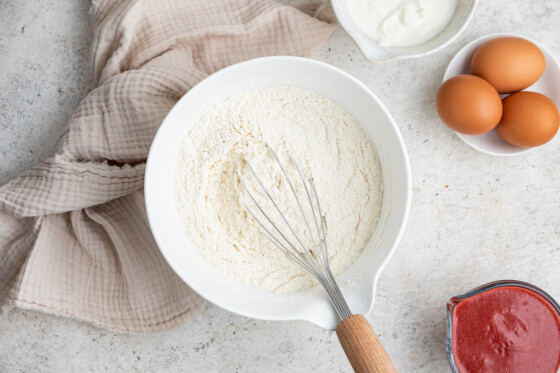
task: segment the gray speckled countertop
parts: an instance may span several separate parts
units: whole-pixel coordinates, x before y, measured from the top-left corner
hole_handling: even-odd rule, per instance
[[[316,57],[343,69],[365,82],[386,105],[398,124],[409,152],[412,171],[413,203],[406,232],[396,253],[380,278],[374,311],[368,316],[400,372],[449,372],[444,345],[445,321],[445,304],[449,297],[489,281],[510,278],[532,282],[560,300],[560,139],[521,157],[498,158],[479,153],[466,145],[439,121],[434,106],[434,98],[445,68],[454,53],[472,39],[492,32],[517,32],[534,37],[560,58],[560,37],[558,33],[560,1],[486,0],[480,2],[472,23],[455,42],[435,55],[418,59],[374,65],[367,62],[347,35],[339,28]],[[73,320],[17,310],[0,315],[0,372],[125,371],[284,372],[349,372],[350,368],[334,335],[305,322],[262,322],[231,314],[208,304],[204,311],[190,324],[164,332],[149,334],[123,334],[96,328]],[[88,58],[91,29],[88,16],[89,1],[84,0],[0,1],[0,182],[4,182],[26,168],[50,155],[67,119],[91,86]]]

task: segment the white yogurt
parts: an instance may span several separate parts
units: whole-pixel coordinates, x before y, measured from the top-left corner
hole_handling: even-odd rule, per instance
[[[457,7],[458,0],[346,0],[349,14],[360,29],[380,46],[393,47],[415,46],[430,40],[441,32],[451,20]]]

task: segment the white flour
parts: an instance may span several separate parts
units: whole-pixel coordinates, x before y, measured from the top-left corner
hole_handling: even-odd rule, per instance
[[[331,99],[311,91],[295,87],[275,86],[252,91],[230,98],[207,111],[187,135],[180,151],[175,178],[177,208],[185,230],[193,245],[210,264],[229,277],[252,287],[275,292],[289,292],[305,289],[316,283],[312,276],[293,263],[260,232],[258,225],[241,205],[243,201],[253,208],[237,177],[237,171],[254,187],[250,189],[267,212],[273,212],[271,205],[250,175],[243,159],[242,153],[256,170],[263,182],[299,232],[304,229],[292,195],[264,143],[277,152],[293,180],[297,179],[294,169],[288,160],[291,155],[306,175],[313,177],[326,224],[326,237],[331,267],[335,274],[347,268],[362,251],[375,229],[381,210],[383,187],[379,161],[370,140],[353,117]],[[301,190],[299,183],[295,188]]]

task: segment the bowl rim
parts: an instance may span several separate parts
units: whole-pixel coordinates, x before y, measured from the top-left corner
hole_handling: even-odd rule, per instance
[[[456,40],[461,33],[468,27],[474,15],[479,0],[470,0],[470,5],[465,14],[464,20],[460,27],[457,28],[456,31],[441,43],[436,45],[432,48],[424,51],[405,54],[392,54],[384,48],[375,44],[371,43],[358,34],[354,30],[348,23],[345,16],[342,13],[342,9],[345,5],[345,0],[332,0],[331,4],[337,19],[344,30],[358,47],[367,60],[373,63],[386,63],[400,60],[420,58],[437,52],[443,49]],[[388,56],[389,57],[380,59],[374,57],[368,52],[368,48],[375,48],[387,52]]]
[[[483,35],[471,41],[462,47],[451,59],[447,66],[442,79],[442,83],[451,78],[458,75],[451,75],[450,69],[463,60],[458,58],[466,49],[472,48],[473,45],[484,41],[488,41],[502,37],[516,37],[524,39],[534,44],[551,58],[555,65],[560,69],[560,63],[553,53],[538,41],[528,36],[518,33],[502,32]],[[512,157],[528,153],[536,150],[546,144],[539,146],[527,148],[517,147],[518,151],[508,153],[504,153],[485,148],[471,142],[468,136],[454,131],[457,136],[465,143],[476,150],[489,155],[505,157]]]
[[[400,146],[398,150],[404,162],[405,184],[403,190],[404,207],[399,220],[399,225],[389,251],[381,261],[379,266],[371,280],[371,286],[372,292],[367,314],[373,309],[375,291],[379,276],[394,254],[405,230],[410,211],[412,193],[411,188],[411,178],[410,163],[404,141],[393,117],[375,94],[363,83],[345,71],[326,63],[308,58],[289,56],[269,56],[249,60],[232,65],[211,74],[193,87],[176,103],[163,120],[152,142],[146,163],[146,169],[144,185],[145,191],[145,202],[149,225],[157,245],[162,255],[169,265],[188,286],[198,294],[212,303],[228,311],[248,317],[263,320],[306,320],[322,326],[310,319],[303,317],[301,313],[287,316],[270,317],[260,314],[256,314],[239,310],[218,299],[211,293],[205,291],[182,276],[176,264],[161,245],[159,225],[154,219],[151,200],[152,190],[152,184],[158,182],[150,176],[155,165],[154,160],[159,142],[169,117],[173,116],[175,112],[185,98],[197,94],[200,87],[210,81],[218,79],[224,74],[228,74],[243,65],[266,63],[270,61],[293,61],[314,66],[319,66],[350,81],[364,91],[378,106],[388,119],[387,123],[391,128]]]

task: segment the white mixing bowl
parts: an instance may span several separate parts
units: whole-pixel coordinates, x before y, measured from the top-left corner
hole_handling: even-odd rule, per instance
[[[165,118],[152,144],[148,158],[145,179],[145,197],[149,222],[156,241],[164,257],[172,268],[192,289],[211,302],[227,310],[249,317],[267,320],[306,320],[327,329],[334,329],[337,324],[337,317],[324,291],[318,286],[299,292],[284,294],[278,294],[255,289],[231,280],[212,267],[202,258],[191,244],[183,229],[176,209],[174,187],[174,172],[181,143],[188,132],[206,110],[216,104],[245,91],[272,85],[291,85],[309,89],[331,98],[355,116],[371,139],[378,153],[382,168],[385,188],[381,220],[377,229],[367,246],[351,267],[336,277],[353,313],[367,314],[372,310],[376,283],[381,271],[391,257],[403,232],[409,211],[411,195],[410,169],[406,150],[400,134],[391,116],[374,94],[362,83],[347,73],[330,65],[309,59],[293,57],[265,57],[237,64],[221,70],[202,81],[181,98]]]

